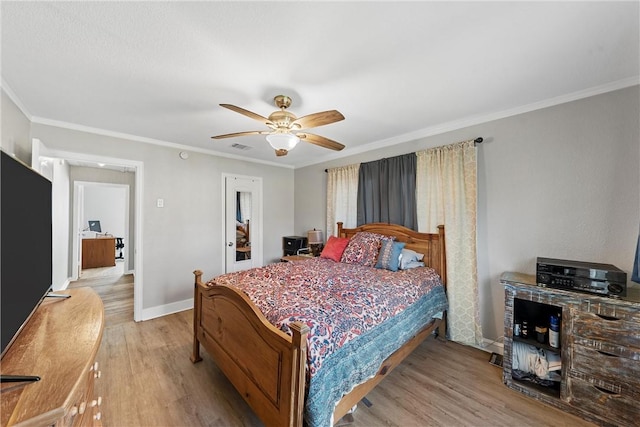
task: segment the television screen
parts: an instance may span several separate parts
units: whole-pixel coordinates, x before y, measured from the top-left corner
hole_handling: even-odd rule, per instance
[[[89,230],[92,231],[96,232],[101,233],[101,226],[100,221],[95,220],[93,220],[88,221],[89,225]]]
[[[0,295],[1,355],[4,355],[15,337],[51,288],[52,280],[52,185],[49,180],[4,152],[1,152],[0,175]]]

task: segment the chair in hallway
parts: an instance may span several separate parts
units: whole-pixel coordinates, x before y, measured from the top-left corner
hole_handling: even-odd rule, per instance
[[[124,259],[122,250],[124,247],[123,238],[119,237],[117,237],[116,240],[116,244],[115,246],[116,250],[119,250],[119,253],[116,259]]]

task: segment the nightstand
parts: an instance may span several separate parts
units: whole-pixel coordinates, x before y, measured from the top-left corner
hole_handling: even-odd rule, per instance
[[[303,255],[287,255],[289,256],[284,256],[280,258],[281,263],[282,262],[299,261],[303,261],[308,260],[313,258],[315,257]]]

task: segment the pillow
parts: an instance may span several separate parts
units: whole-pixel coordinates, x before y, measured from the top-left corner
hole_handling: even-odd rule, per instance
[[[349,243],[349,238],[339,238],[334,236],[330,236],[323,250],[320,255],[321,258],[326,258],[331,259],[339,263],[346,247]]]
[[[399,264],[401,252],[404,247],[406,243],[402,242],[395,242],[391,240],[385,239],[382,243],[379,253],[377,262],[375,267],[381,269],[386,269],[392,271],[397,271],[399,267]]]
[[[382,240],[392,240],[390,237],[375,233],[367,232],[357,232],[351,239],[343,254],[342,255],[341,262],[349,264],[357,264],[369,267],[374,267],[377,260]]]
[[[409,264],[413,262],[417,262],[423,260],[424,255],[409,249],[403,248],[401,252],[400,259],[400,264],[399,269],[407,269]]]
[[[416,261],[412,261],[405,265],[406,266],[402,269],[405,270],[406,270],[418,267],[423,267],[425,266],[424,262]]]

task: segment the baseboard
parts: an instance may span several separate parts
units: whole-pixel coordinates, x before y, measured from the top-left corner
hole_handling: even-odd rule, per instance
[[[58,288],[54,288],[53,290],[54,292],[57,291],[66,290],[71,282],[71,279],[69,278],[67,278],[63,284]]]
[[[142,321],[149,320],[160,317],[191,309],[193,308],[193,298],[164,305],[148,308],[142,310],[141,319]]]
[[[477,348],[484,351],[488,353],[497,353],[503,356],[504,350],[504,344],[501,342],[496,342],[502,338],[495,340],[491,340],[484,338],[482,345],[473,345],[473,347]]]

